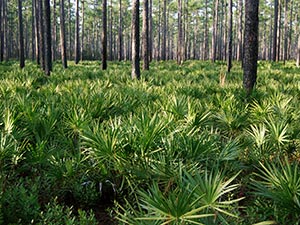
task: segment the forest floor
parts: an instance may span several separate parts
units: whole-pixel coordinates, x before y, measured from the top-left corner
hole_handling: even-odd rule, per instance
[[[99,62],[85,61],[78,64],[69,61],[69,68],[64,71],[59,63],[55,63],[50,77],[45,76],[36,64],[27,61],[24,69],[20,70],[16,61],[0,63],[0,224],[181,224],[298,224],[300,216],[300,171],[298,167],[300,160],[300,69],[291,61],[284,64],[259,61],[257,83],[252,95],[247,97],[242,86],[243,72],[239,63],[234,62],[231,73],[226,73],[226,62],[185,61],[181,67],[173,61],[151,63],[149,71],[142,71],[140,80],[131,80],[131,62],[109,62],[107,71],[102,71]]]

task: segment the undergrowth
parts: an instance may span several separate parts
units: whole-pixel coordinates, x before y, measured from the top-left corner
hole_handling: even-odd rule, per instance
[[[35,64],[27,62],[25,70],[19,70],[16,61],[0,65],[0,224],[234,224],[298,224],[300,203],[300,173],[297,165],[300,161],[299,116],[300,83],[299,72],[289,61],[285,66],[259,61],[257,87],[248,99],[242,88],[242,71],[239,63],[234,63],[233,69],[220,84],[220,77],[224,79],[225,65],[222,61],[213,65],[209,62],[187,61],[181,67],[171,62],[152,62],[150,72],[143,72],[141,80],[130,80],[130,62],[110,63],[107,71],[101,71],[98,62],[83,62],[77,65],[71,63],[69,69],[63,70],[59,64],[54,64],[54,70],[50,77],[45,77]]]

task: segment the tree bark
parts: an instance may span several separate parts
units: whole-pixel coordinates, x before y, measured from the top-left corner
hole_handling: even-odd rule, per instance
[[[25,67],[24,49],[24,43],[23,26],[22,9],[22,0],[18,0],[18,9],[19,33],[19,53],[20,67],[21,69]]]
[[[161,58],[161,0],[158,0],[158,22],[157,27],[158,33],[157,42],[157,46],[156,53],[157,51],[156,58],[159,62]]]
[[[284,65],[287,59],[288,43],[288,6],[289,0],[285,0],[284,15],[284,44],[283,48],[284,46],[284,52],[283,57]]]
[[[208,35],[208,0],[205,0],[205,14],[204,31],[204,46],[203,50],[204,52],[203,59],[206,60],[208,59],[209,46]]]
[[[143,51],[142,49],[143,55],[143,70],[149,70],[149,32],[148,34],[149,30],[148,24],[149,26],[148,11],[148,4],[149,6],[148,0],[144,0],[143,11],[143,21],[142,34],[142,38],[143,44],[142,42]]]
[[[1,61],[4,61],[4,55],[6,60],[7,58],[7,21],[6,4],[6,0],[3,0],[2,3],[2,25],[1,40],[1,48],[0,57]]]
[[[183,63],[183,56],[182,47],[183,43],[182,37],[183,39],[182,28],[182,0],[178,0],[178,37],[177,54],[177,64],[180,65]]]
[[[281,1],[283,0],[279,0],[278,11],[278,16],[277,27],[278,25],[277,30],[277,50],[276,61],[282,60],[281,59],[281,51],[280,53],[281,47],[281,13],[282,15],[281,11],[282,5]]]
[[[218,19],[218,10],[219,0],[215,0],[215,6],[213,16],[213,26],[212,43],[212,54],[211,58],[212,62],[215,62],[216,58],[217,46],[217,35]]]
[[[4,48],[3,50],[4,44],[4,38],[3,23],[3,19],[2,14],[3,10],[1,9],[3,9],[3,5],[2,0],[0,0],[0,62],[4,61],[3,60],[3,52]]]
[[[273,52],[272,59],[275,63],[277,56],[277,37],[278,21],[278,0],[275,0],[274,3],[274,21],[273,38]]]
[[[53,0],[53,19],[52,36],[52,61],[55,61],[56,59],[56,50],[57,46],[56,48],[57,36],[57,27],[56,23],[57,25],[56,16],[56,0]]]
[[[122,25],[122,0],[119,0],[119,29],[118,33],[119,49],[118,60],[121,61],[122,61],[123,57],[123,45],[122,32],[123,34]]]
[[[42,0],[37,0],[38,2],[38,7],[39,19],[38,17],[39,23],[39,49],[40,61],[40,65],[43,70],[45,70],[45,36],[44,38],[45,31],[43,15],[43,4]]]
[[[132,79],[140,79],[140,70],[139,55],[140,41],[139,34],[140,36],[139,25],[139,0],[133,0],[132,17],[132,22],[131,26],[132,32]]]
[[[72,56],[72,51],[73,53],[72,48],[73,44],[72,43],[72,31],[71,16],[71,0],[68,0],[68,37],[69,41],[68,45],[69,44],[68,48],[69,52],[69,57],[71,60]]]
[[[76,0],[75,9],[75,53],[74,51],[75,57],[75,64],[78,64],[79,62],[80,55],[80,51],[79,34],[79,0]]]
[[[39,37],[40,39],[39,30],[40,26],[39,25],[39,10],[38,3],[37,1],[39,0],[33,0],[33,4],[35,8],[34,13],[35,11],[34,19],[35,27],[34,25],[35,29],[35,55],[37,64],[40,65],[40,46],[39,44],[40,42]]]
[[[103,0],[102,5],[102,70],[106,70],[107,68],[107,0]]]
[[[300,34],[298,34],[298,40],[297,55],[296,66],[299,67],[300,65],[299,66],[300,62]]]
[[[84,4],[84,0],[82,0],[82,11],[81,26],[81,42],[80,59],[83,60],[84,56],[84,31],[85,15]]]
[[[228,34],[227,47],[227,72],[230,72],[232,65],[232,0],[228,0],[228,31],[227,36]]]
[[[65,69],[67,68],[67,64],[66,47],[65,28],[65,15],[64,4],[64,0],[60,0],[60,36],[61,54],[62,64]]]
[[[32,0],[31,5],[32,8],[31,9],[32,16],[31,21],[31,49],[32,56],[31,58],[33,62],[35,59],[35,47],[36,49],[35,40],[35,36],[36,38],[35,33],[35,2],[36,1]],[[0,11],[1,13],[1,9]],[[1,18],[0,20],[1,22]],[[0,32],[1,34],[1,30]]]
[[[110,17],[109,30],[110,31],[109,34],[109,60],[112,61],[113,59],[113,28],[112,30],[113,24],[113,15],[112,15],[113,13],[112,6],[113,8],[112,4],[112,0],[111,0],[110,5],[110,15],[109,13]]]
[[[149,60],[151,63],[153,56],[153,26],[152,9],[152,0],[149,0]]]
[[[45,36],[45,74],[48,76],[50,76],[50,72],[52,71],[52,57],[51,38],[51,19],[50,0],[44,0],[44,10],[45,8],[44,14],[44,18]]]
[[[161,58],[164,62],[166,59],[166,40],[167,42],[166,38],[167,26],[166,22],[167,20],[166,14],[167,8],[166,10],[167,6],[167,0],[163,0],[163,13],[162,17],[163,19],[162,32],[163,36],[162,41],[162,47],[161,52],[162,50],[161,56]]]
[[[250,95],[253,89],[256,82],[257,72],[258,47],[258,28],[259,22],[258,13],[259,5],[259,1],[247,0],[245,2],[245,23],[244,46],[244,66],[243,68],[244,70],[243,85],[248,97]]]
[[[243,0],[239,0],[238,10],[239,14],[238,31],[238,35],[237,52],[237,60],[240,61],[242,60],[242,53],[243,43],[242,32],[243,28],[242,24],[243,20],[242,17],[243,19]]]
[[[287,56],[289,60],[291,58],[291,54],[292,40],[292,32],[293,16],[294,2],[295,1],[291,0],[290,15],[289,25],[288,38],[288,56]]]

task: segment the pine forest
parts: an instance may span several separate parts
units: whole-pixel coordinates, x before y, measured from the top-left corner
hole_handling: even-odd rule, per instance
[[[300,0],[36,0],[0,0],[0,225],[60,225],[64,224],[73,225],[220,225],[300,225]]]

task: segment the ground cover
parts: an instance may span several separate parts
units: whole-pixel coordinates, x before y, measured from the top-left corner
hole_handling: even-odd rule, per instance
[[[259,62],[257,88],[248,99],[242,89],[242,71],[239,64],[235,62],[231,74],[226,74],[226,65],[221,62],[213,63],[187,60],[181,67],[174,62],[152,62],[150,72],[143,72],[141,80],[130,80],[131,66],[129,62],[109,63],[107,71],[101,71],[99,63],[87,61],[77,65],[73,64],[66,70],[61,69],[60,64],[55,64],[51,77],[45,77],[36,65],[29,62],[24,70],[19,70],[16,62],[0,64],[0,224],[236,224],[283,224],[298,224],[300,215],[300,173],[298,167],[300,156],[299,124],[300,72],[290,61],[285,65],[279,63]]]

